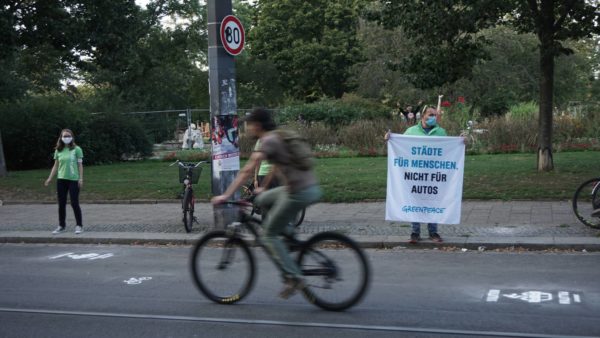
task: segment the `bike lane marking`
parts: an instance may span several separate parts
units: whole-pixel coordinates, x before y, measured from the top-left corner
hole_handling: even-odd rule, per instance
[[[509,290],[503,291],[499,289],[490,289],[486,296],[486,302],[494,303],[504,301],[515,301],[538,304],[543,303],[557,303],[561,305],[572,305],[576,303],[582,303],[582,292],[566,291],[547,291],[530,290],[526,291],[520,290]]]

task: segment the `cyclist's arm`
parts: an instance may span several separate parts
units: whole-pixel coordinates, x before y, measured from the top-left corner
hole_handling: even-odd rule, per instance
[[[240,186],[252,175],[258,161],[263,160],[266,156],[261,152],[253,152],[248,161],[240,171],[234,181],[230,185],[227,189],[222,195],[216,196],[211,200],[213,204],[216,204],[224,202],[237,191]]]

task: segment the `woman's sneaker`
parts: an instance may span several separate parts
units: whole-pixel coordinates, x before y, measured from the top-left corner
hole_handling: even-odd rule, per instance
[[[65,228],[64,227],[60,227],[60,226],[56,228],[52,233],[53,234],[59,234],[65,232]]]
[[[76,226],[75,229],[75,234],[79,234],[83,232],[82,226]]]

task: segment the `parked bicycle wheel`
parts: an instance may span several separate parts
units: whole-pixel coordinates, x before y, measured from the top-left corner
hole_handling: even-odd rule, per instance
[[[573,196],[572,207],[576,217],[584,224],[595,229],[600,229],[600,217],[591,216],[593,211],[600,208],[600,177],[589,180],[580,185]]]
[[[297,227],[301,225],[303,221],[305,216],[306,210],[304,207],[303,209],[299,211],[296,215],[296,216],[292,222],[293,227]]]
[[[254,258],[246,243],[238,237],[227,236],[225,231],[217,230],[207,234],[199,240],[193,249],[190,264],[194,283],[205,296],[216,303],[225,304],[232,304],[241,300],[251,291],[254,282],[255,270]]]
[[[353,240],[341,234],[333,232],[324,232],[316,235],[303,244],[298,259],[298,263],[303,272],[307,287],[304,291],[304,295],[309,301],[326,310],[339,311],[347,309],[360,301],[365,294],[369,283],[370,270],[366,255]]]
[[[194,201],[193,190],[188,187],[185,190],[182,202],[183,214],[183,221],[186,232],[189,233],[193,230],[192,229],[194,218]]]

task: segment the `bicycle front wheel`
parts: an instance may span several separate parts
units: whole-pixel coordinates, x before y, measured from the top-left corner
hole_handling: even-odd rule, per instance
[[[572,207],[575,215],[583,224],[596,229],[600,229],[600,217],[592,216],[592,212],[600,208],[600,177],[588,180],[579,186],[574,195],[572,203]]]
[[[370,269],[366,256],[357,243],[342,234],[334,232],[324,232],[316,235],[303,244],[298,259],[298,263],[304,275],[306,287],[303,293],[306,299],[310,302],[324,309],[334,311],[342,311],[358,303],[366,293],[370,277]]]
[[[186,232],[189,233],[193,230],[192,229],[194,218],[194,201],[193,190],[190,188],[186,188],[184,194],[182,205],[183,209],[183,221]]]
[[[255,262],[249,247],[241,238],[228,236],[225,231],[219,230],[207,233],[194,246],[190,260],[190,266],[194,283],[201,292],[209,299],[220,304],[233,304],[243,299],[250,291],[254,283],[255,269]]]

